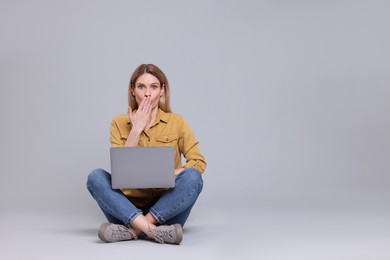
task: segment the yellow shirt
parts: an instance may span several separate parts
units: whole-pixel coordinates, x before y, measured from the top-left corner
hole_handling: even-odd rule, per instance
[[[194,168],[202,174],[206,167],[206,162],[204,157],[199,150],[199,142],[195,139],[195,135],[183,117],[177,114],[164,112],[160,108],[154,122],[147,132],[143,131],[140,136],[138,146],[142,147],[151,146],[174,146],[174,162],[175,168]],[[119,147],[124,145],[132,127],[127,114],[123,114],[115,117],[112,121],[110,131],[110,142],[113,147]],[[138,207],[143,207],[149,204],[156,202],[159,197],[167,190],[165,189],[122,189],[123,193]],[[182,166],[181,155],[185,157],[186,163]]]

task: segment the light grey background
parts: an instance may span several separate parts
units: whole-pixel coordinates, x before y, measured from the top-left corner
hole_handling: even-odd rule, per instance
[[[178,1],[14,1],[0,0],[0,152],[0,213],[3,249],[0,256],[5,259],[104,259],[123,254],[146,258],[227,259],[333,259],[389,259],[390,177],[390,120],[390,22],[388,1]],[[166,72],[172,86],[172,109],[187,119],[195,132],[208,163],[203,191],[185,229],[185,239],[180,247],[165,247],[145,242],[102,245],[97,243],[96,230],[104,218],[85,187],[86,177],[91,170],[100,167],[109,169],[109,127],[112,116],[126,112],[128,80],[132,72],[140,63],[155,63]]]
[[[202,204],[246,204],[256,206],[263,204],[280,204],[389,203],[390,111],[390,65],[389,4],[385,1],[7,1],[1,1],[0,15],[1,37],[1,108],[1,165],[0,200],[2,205],[43,207],[78,208],[87,212],[95,206],[85,188],[86,175],[93,169],[99,167],[108,168],[109,126],[112,117],[127,110],[127,84],[132,71],[141,63],[155,63],[165,71],[172,85],[172,109],[186,118],[195,132],[208,162]]]

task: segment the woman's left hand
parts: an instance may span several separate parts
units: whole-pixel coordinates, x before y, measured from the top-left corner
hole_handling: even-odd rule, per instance
[[[183,171],[184,171],[185,168],[177,168],[179,169],[175,169],[174,175],[177,176]]]

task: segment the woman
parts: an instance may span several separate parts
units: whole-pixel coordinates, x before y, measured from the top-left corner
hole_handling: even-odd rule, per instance
[[[199,145],[192,130],[182,117],[171,112],[169,98],[169,83],[164,73],[156,66],[152,64],[142,64],[134,71],[130,80],[128,96],[129,100],[128,113],[116,117],[112,120],[110,132],[110,140],[113,147],[126,146],[132,147],[139,146],[174,146],[175,160],[175,188],[167,189],[127,189],[119,190],[111,188],[111,175],[103,169],[97,169],[88,175],[87,188],[102,210],[109,223],[105,223],[100,226],[98,234],[100,239],[105,242],[112,242],[136,239],[141,235],[162,243],[180,244],[182,240],[182,229],[202,189],[203,183],[201,175],[206,167],[205,159],[199,150]],[[181,165],[181,154],[185,157],[186,161],[185,165]]]

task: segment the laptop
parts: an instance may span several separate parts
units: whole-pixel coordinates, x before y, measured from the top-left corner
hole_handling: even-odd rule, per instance
[[[112,188],[116,189],[135,188],[170,188],[175,186],[174,163],[174,149],[173,145],[168,147],[111,147],[110,150],[111,174],[112,180]]]

